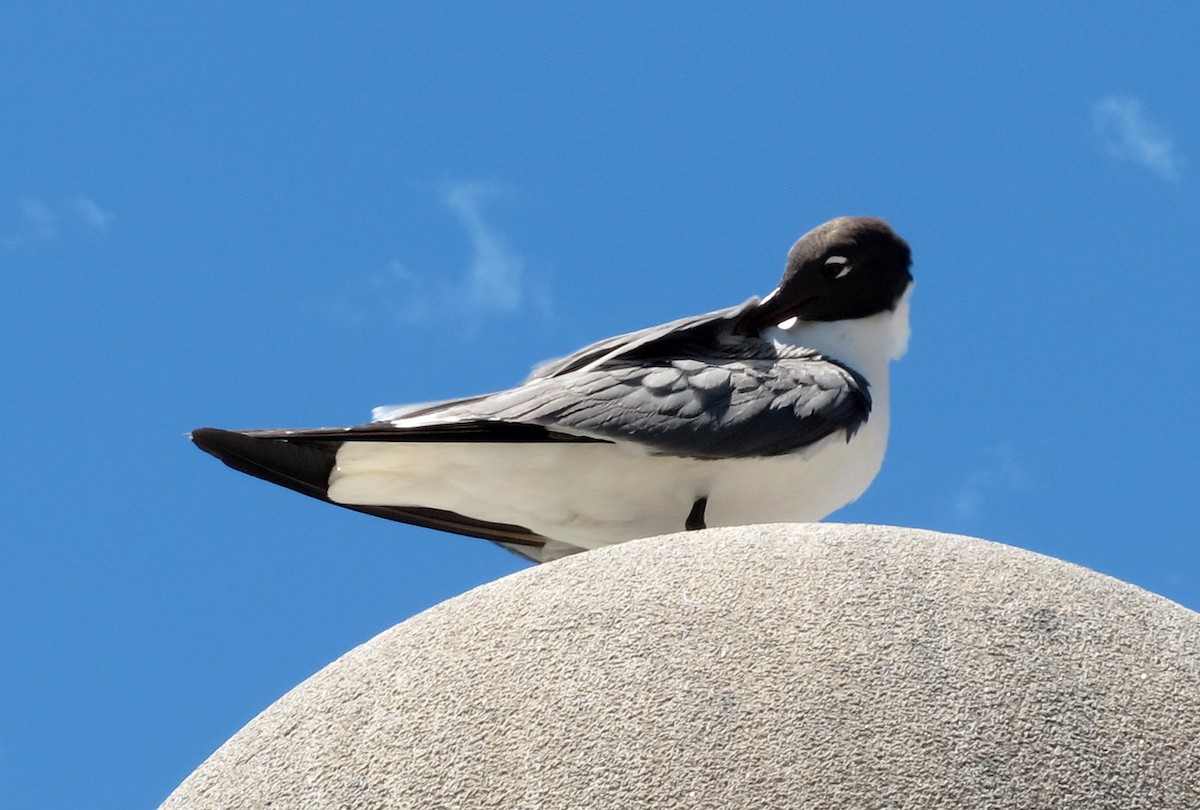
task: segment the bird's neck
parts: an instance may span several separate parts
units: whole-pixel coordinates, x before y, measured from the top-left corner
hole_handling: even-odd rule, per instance
[[[900,359],[907,349],[910,333],[909,315],[912,287],[911,283],[893,310],[858,319],[827,322],[796,320],[785,328],[781,326],[764,330],[762,337],[767,340],[810,348],[853,369],[864,376],[876,389],[887,385],[889,360]]]

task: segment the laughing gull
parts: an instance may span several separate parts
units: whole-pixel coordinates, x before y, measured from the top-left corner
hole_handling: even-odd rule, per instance
[[[429,404],[376,408],[369,424],[342,428],[230,431],[202,427],[191,434],[194,443],[235,469],[334,504],[388,519],[490,540],[538,562],[623,541],[708,526],[817,521],[862,495],[882,465],[889,426],[888,365],[908,347],[911,282],[909,247],[880,218],[842,217],[823,224],[801,237],[790,250],[780,285],[763,299],[600,341],[563,358],[540,365],[522,385],[495,393]]]

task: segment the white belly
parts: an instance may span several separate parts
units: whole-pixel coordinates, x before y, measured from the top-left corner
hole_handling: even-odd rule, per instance
[[[848,443],[840,432],[797,454],[760,459],[701,460],[649,455],[628,445],[594,443],[464,443],[348,442],[339,450],[328,493],[331,501],[351,505],[421,506],[450,511],[484,521],[519,525],[568,545],[585,549],[681,530],[696,499],[707,496],[706,524],[711,527],[773,522],[814,522],[859,497],[877,474],[883,460],[888,424],[885,400]]]

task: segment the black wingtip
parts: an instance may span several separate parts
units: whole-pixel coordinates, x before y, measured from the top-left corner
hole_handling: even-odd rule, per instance
[[[293,431],[257,431],[241,432],[210,428],[200,428],[191,432],[190,437],[198,447],[238,471],[329,503],[328,482],[336,460],[336,453],[344,434],[339,430]],[[538,551],[520,551],[526,547],[541,549],[547,539],[522,526],[489,522],[450,512],[419,506],[403,507],[335,504],[348,509],[386,519],[486,539],[503,544],[536,561],[541,561]]]
[[[201,449],[219,458],[227,444],[222,438],[233,433],[229,431],[206,427],[195,429],[189,434],[189,438]]]
[[[192,441],[201,449],[217,458],[233,469],[322,500],[327,500],[328,479],[334,465],[335,449],[333,443],[325,441],[293,442],[280,438],[268,438],[249,435],[244,433],[213,428],[198,428],[190,434]]]

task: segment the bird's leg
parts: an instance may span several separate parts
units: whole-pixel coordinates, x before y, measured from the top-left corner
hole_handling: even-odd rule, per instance
[[[705,511],[707,503],[707,496],[696,499],[690,512],[685,521],[685,529],[689,531],[702,529],[706,529],[705,518]]]

